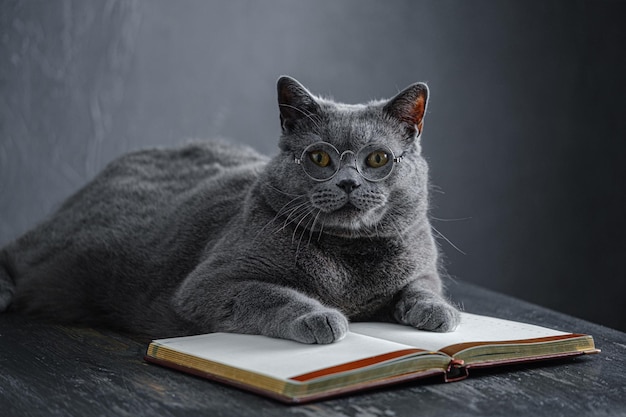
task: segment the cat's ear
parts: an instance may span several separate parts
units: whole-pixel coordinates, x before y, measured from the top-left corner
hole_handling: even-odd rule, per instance
[[[423,128],[423,121],[427,106],[429,91],[427,85],[423,83],[416,83],[407,87],[393,98],[384,106],[383,110],[386,114],[399,121],[404,125],[407,130],[408,135],[412,137],[419,136]]]
[[[284,132],[291,129],[296,121],[305,118],[312,119],[319,111],[319,106],[313,96],[309,93],[307,89],[296,80],[287,76],[281,76],[277,82],[278,98],[278,102],[280,113],[281,126]]]

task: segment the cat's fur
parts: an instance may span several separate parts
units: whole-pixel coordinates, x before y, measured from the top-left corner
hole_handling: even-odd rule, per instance
[[[293,78],[281,77],[277,85],[282,132],[279,154],[270,160],[248,148],[210,141],[168,150],[156,149],[130,153],[110,163],[100,175],[74,195],[46,221],[0,251],[0,311],[9,308],[57,320],[103,324],[157,337],[218,331],[260,334],[311,343],[328,343],[341,339],[347,332],[349,320],[386,320],[435,331],[451,331],[459,322],[459,312],[444,299],[438,269],[438,254],[427,216],[428,198],[427,164],[421,155],[420,138],[428,93],[425,84],[413,84],[390,100],[349,106],[313,96]],[[402,158],[389,178],[377,183],[368,182],[349,164],[343,166],[335,178],[325,182],[313,182],[294,161],[308,144],[321,140],[333,143],[340,150],[356,150],[370,141],[385,143]],[[349,188],[337,186],[341,181],[352,184]]]

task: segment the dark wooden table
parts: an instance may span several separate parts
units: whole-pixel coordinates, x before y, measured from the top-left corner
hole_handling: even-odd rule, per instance
[[[602,352],[598,355],[472,373],[467,380],[446,384],[433,380],[416,382],[307,405],[289,406],[233,388],[146,363],[143,356],[148,342],[107,330],[45,324],[14,314],[0,314],[0,416],[300,416],[304,417],[327,416],[389,417],[430,415],[453,416],[475,415],[492,416],[626,416],[626,334],[536,306],[522,301],[464,283],[450,283],[449,288],[452,297],[462,303],[466,311],[533,323],[562,330],[592,334]]]

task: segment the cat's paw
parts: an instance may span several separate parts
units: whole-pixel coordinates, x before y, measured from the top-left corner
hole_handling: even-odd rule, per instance
[[[439,332],[447,332],[454,331],[460,322],[460,313],[456,308],[444,300],[438,297],[418,297],[404,300],[399,307],[398,316],[398,320],[402,323],[407,324],[418,329]]]
[[[344,338],[348,331],[348,321],[346,317],[338,311],[332,310],[326,310],[322,311],[316,311],[305,314],[295,319],[290,324],[289,338],[302,343],[313,344],[327,344],[335,342]]]

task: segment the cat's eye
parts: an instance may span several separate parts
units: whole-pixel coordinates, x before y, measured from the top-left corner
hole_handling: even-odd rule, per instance
[[[312,162],[321,167],[326,167],[330,164],[331,160],[330,156],[327,152],[319,150],[320,151],[313,151],[309,153],[309,158],[310,158]]]
[[[369,154],[366,159],[366,163],[369,167],[374,168],[378,168],[382,167],[387,164],[389,160],[389,156],[385,151],[381,150],[377,150]]]

